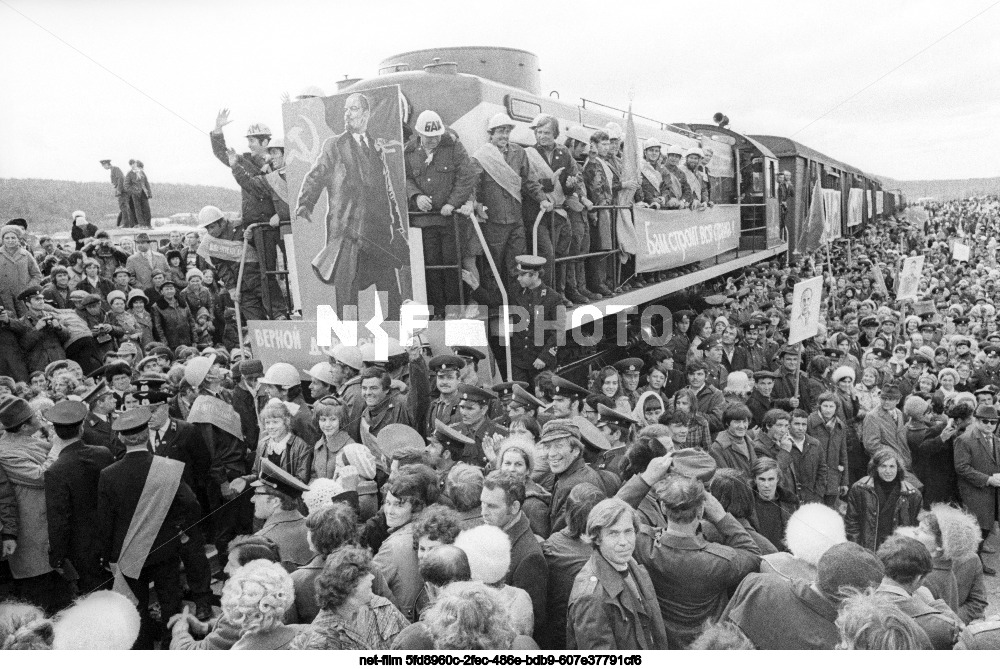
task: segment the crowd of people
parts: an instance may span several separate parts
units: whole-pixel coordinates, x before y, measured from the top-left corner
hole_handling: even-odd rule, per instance
[[[4,286],[3,328],[22,366],[0,379],[0,601],[0,645],[5,648],[62,648],[58,631],[69,620],[77,638],[103,639],[98,620],[70,613],[96,596],[119,615],[127,597],[140,619],[105,648],[515,650],[997,648],[1000,622],[986,619],[989,536],[997,519],[1000,340],[993,301],[1000,281],[995,249],[1000,199],[986,198],[931,205],[925,224],[891,217],[813,256],[755,266],[677,296],[669,342],[637,349],[578,384],[547,369],[529,382],[487,382],[483,352],[467,346],[429,355],[419,342],[407,350],[392,342],[385,361],[369,346],[335,345],[308,371],[280,361],[266,367],[216,328],[197,336],[191,311],[218,314],[216,277],[194,252],[181,255],[184,289],[168,262],[131,272],[140,260],[163,257],[137,236],[135,253],[89,241],[63,259],[50,247],[37,262],[18,224],[0,230],[2,262],[25,267],[27,286]],[[792,286],[819,274],[826,283],[817,337],[788,345]],[[894,272],[909,254],[926,258],[918,300],[894,300]],[[63,338],[62,297],[88,327],[84,349]],[[955,243],[971,246],[970,261],[953,261]],[[179,251],[197,247],[194,239],[170,241]]]

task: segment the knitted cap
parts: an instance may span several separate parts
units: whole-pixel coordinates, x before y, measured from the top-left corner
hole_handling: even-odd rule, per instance
[[[915,418],[922,416],[926,413],[929,406],[928,402],[922,398],[917,396],[909,396],[904,403],[903,412],[905,416]]]
[[[884,575],[884,566],[877,556],[866,548],[852,542],[845,542],[833,546],[824,553],[817,566],[818,574],[817,584],[822,592],[830,599],[838,601],[844,597],[841,589],[848,588],[862,590],[879,585]]]

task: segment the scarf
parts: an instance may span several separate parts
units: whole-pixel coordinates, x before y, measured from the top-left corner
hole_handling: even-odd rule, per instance
[[[553,192],[543,194],[547,199],[552,202],[555,207],[554,211],[565,218],[568,218],[568,214],[562,208],[566,200],[560,179],[556,175],[546,160],[535,147],[527,147],[525,151],[529,161],[530,174],[532,178],[539,180],[542,178],[546,178],[552,181],[554,185]]]
[[[521,191],[521,178],[506,161],[498,148],[492,144],[486,143],[477,150],[474,156],[490,177],[502,188],[506,191],[518,202],[522,202]]]

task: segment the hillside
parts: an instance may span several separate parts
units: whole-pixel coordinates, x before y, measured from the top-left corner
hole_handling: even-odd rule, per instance
[[[118,206],[110,182],[78,182],[40,179],[0,179],[0,217],[5,221],[15,217],[27,218],[33,231],[50,233],[68,228],[73,210],[83,210],[91,222],[103,227],[113,225],[118,212]],[[184,184],[151,183],[153,198],[150,202],[153,217],[167,217],[176,213],[197,212],[207,204],[212,204],[225,211],[239,211],[241,199],[239,190],[218,187]]]
[[[1000,177],[967,179],[898,181],[894,179],[879,177],[885,189],[890,190],[901,190],[908,201],[912,202],[919,198],[926,197],[932,197],[942,200],[961,199],[975,196],[1000,194]]]

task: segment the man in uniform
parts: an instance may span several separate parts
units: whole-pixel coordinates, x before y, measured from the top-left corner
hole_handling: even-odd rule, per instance
[[[81,397],[82,401],[90,406],[90,411],[84,423],[83,441],[88,444],[108,448],[117,459],[122,453],[115,445],[115,435],[111,428],[111,423],[115,410],[117,402],[113,392],[109,388],[103,379]]]
[[[125,447],[124,458],[101,471],[98,487],[97,528],[102,557],[115,575],[115,591],[128,596],[127,589],[136,600],[142,623],[135,649],[153,649],[156,642],[164,639],[166,621],[181,610],[180,547],[186,536],[183,531],[201,514],[196,498],[183,479],[184,463],[153,455],[149,450],[148,422],[151,416],[148,406],[125,411],[112,425]],[[160,610],[160,622],[155,622],[149,614],[149,593],[151,584],[155,587]]]
[[[622,390],[625,396],[629,401],[630,406],[635,406],[640,394],[638,387],[644,362],[639,358],[632,357],[624,359],[615,363],[614,366],[621,376],[621,380]]]
[[[82,402],[63,400],[46,410],[43,415],[54,426],[55,436],[53,449],[58,449],[58,457],[45,473],[45,495],[49,542],[49,560],[52,567],[71,579],[74,572],[78,577],[77,588],[80,593],[87,593],[110,584],[109,575],[101,567],[99,547],[96,543],[97,526],[98,484],[101,471],[114,461],[107,447],[86,445],[82,440],[84,422],[89,412],[87,405]]]
[[[463,453],[468,449],[475,448],[475,440],[467,436],[455,428],[442,422],[439,418],[434,424],[433,430],[425,448],[425,453],[430,465],[435,469],[443,485],[450,470],[456,463],[461,461]]]
[[[1000,346],[991,343],[983,347],[983,352],[985,355],[985,364],[974,372],[971,383],[974,388],[981,388],[988,385],[1000,386]]]
[[[562,329],[561,320],[564,314],[561,296],[544,284],[540,276],[546,260],[538,256],[519,255],[516,259],[518,289],[512,291],[510,302],[512,315],[520,319],[510,335],[510,341],[514,379],[531,383],[537,373],[543,370],[554,370],[557,365],[558,347]]]
[[[507,430],[497,424],[487,416],[490,404],[497,399],[495,394],[490,390],[461,383],[458,388],[460,421],[451,425],[457,431],[473,440],[473,445],[467,446],[460,459],[464,462],[479,467],[486,467],[495,455],[496,442],[508,435]]]
[[[112,165],[111,159],[104,159],[99,161],[103,168],[110,171],[110,179],[119,208],[119,212],[116,222],[116,227],[123,227],[127,228],[134,227],[135,224],[132,218],[129,207],[129,197],[125,190],[125,178],[122,170],[118,167]]]
[[[682,371],[686,363],[687,356],[691,343],[688,333],[691,322],[691,318],[695,315],[693,311],[685,309],[676,312],[672,314],[673,324],[673,328],[672,335],[669,341],[665,344],[665,348],[671,353],[672,358]]]
[[[434,434],[436,421],[440,421],[446,425],[452,424],[460,419],[458,412],[459,399],[458,392],[460,371],[467,365],[463,359],[454,355],[439,355],[431,359],[428,365],[430,372],[435,375],[435,384],[440,396],[431,402],[425,423],[425,434]]]
[[[545,403],[540,400],[520,385],[515,385],[512,394],[512,398],[507,407],[507,413],[503,422],[507,425],[516,418],[523,416],[527,416],[537,420],[539,410],[546,407]]]
[[[418,117],[415,124],[416,134],[407,143],[404,151],[407,181],[407,194],[410,210],[421,211],[424,215],[411,217],[411,226],[421,228],[426,266],[460,266],[466,240],[456,237],[456,221],[450,218],[470,200],[476,175],[467,152],[455,133],[447,131],[441,117],[434,110],[424,110]],[[435,270],[427,269],[427,300],[435,310],[435,316],[444,316],[444,307],[460,304],[460,278],[455,270]],[[463,217],[461,229],[470,230]]]
[[[252,482],[254,511],[255,518],[264,521],[264,526],[254,535],[273,540],[278,547],[283,566],[290,572],[309,563],[315,555],[309,545],[305,517],[297,510],[303,492],[309,489],[308,486],[267,459],[263,457],[258,478]]]
[[[631,429],[638,423],[636,419],[613,408],[603,405],[597,405],[598,421],[596,426],[601,429],[610,442],[610,448],[602,453],[592,465],[597,469],[605,469],[610,471],[620,478],[622,477],[622,461],[627,449],[631,444]]]
[[[704,351],[704,362],[706,366],[706,383],[711,386],[720,390],[725,389],[728,374],[723,362],[724,351],[722,341],[714,335],[707,338],[699,344],[699,350]]]
[[[507,424],[509,417],[510,406],[514,396],[513,390],[515,386],[520,386],[523,390],[527,390],[529,386],[527,382],[523,381],[514,381],[495,384],[490,388],[498,397],[498,405],[497,412],[499,415],[494,417],[501,423]]]

